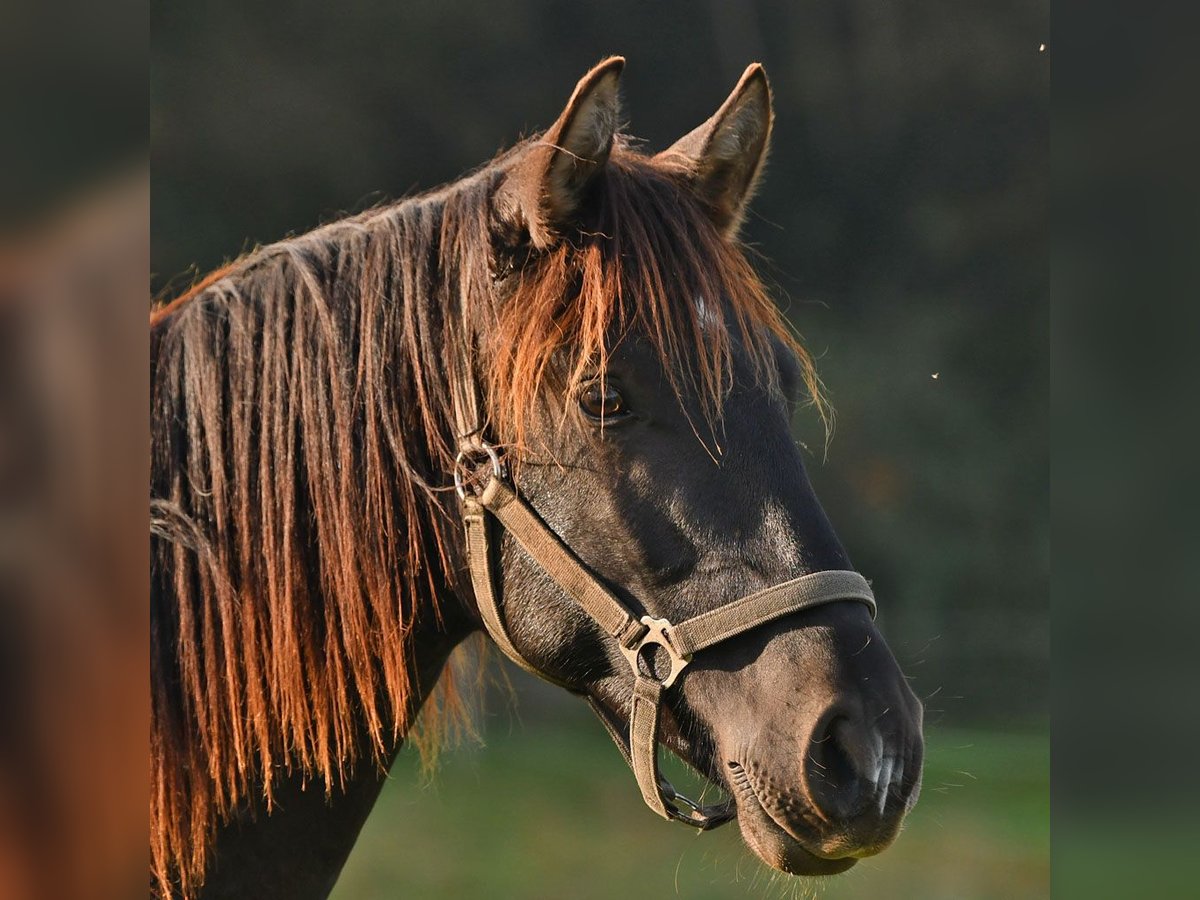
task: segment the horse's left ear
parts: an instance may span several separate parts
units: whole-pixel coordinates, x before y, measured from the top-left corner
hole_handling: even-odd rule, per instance
[[[510,176],[507,192],[515,202],[516,209],[535,246],[545,247],[555,243],[564,228],[575,220],[589,190],[608,158],[620,119],[619,82],[625,58],[613,56],[598,64],[580,80],[558,119],[533,145]]]
[[[747,68],[729,97],[711,118],[659,155],[664,158],[683,158],[694,175],[694,188],[720,230],[731,236],[737,233],[767,155],[773,120],[771,93],[765,70],[758,62]]]

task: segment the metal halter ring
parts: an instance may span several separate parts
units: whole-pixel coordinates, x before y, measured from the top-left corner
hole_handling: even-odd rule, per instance
[[[490,461],[493,478],[504,478],[504,469],[499,456],[494,447],[485,441],[480,441],[477,445],[463,448],[456,456],[453,475],[454,479],[455,489],[460,500],[466,500],[466,488],[463,474],[467,461],[484,453]]]
[[[690,662],[691,655],[684,656],[678,653],[670,641],[668,630],[673,627],[668,620],[646,615],[641,618],[642,624],[646,625],[648,630],[635,647],[631,648],[621,644],[621,649],[632,667],[635,676],[646,677],[642,674],[639,664],[639,660],[644,649],[652,645],[662,647],[669,656],[671,667],[667,677],[660,682],[662,689],[669,688]],[[654,675],[652,660],[646,659],[647,666]]]

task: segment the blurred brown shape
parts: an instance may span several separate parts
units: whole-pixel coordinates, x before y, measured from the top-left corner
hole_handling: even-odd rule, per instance
[[[132,885],[143,885],[148,704],[148,600],[144,493],[147,475],[145,329],[148,264],[148,173],[141,167],[68,204],[33,229],[5,236],[0,248],[0,897],[128,896]]]

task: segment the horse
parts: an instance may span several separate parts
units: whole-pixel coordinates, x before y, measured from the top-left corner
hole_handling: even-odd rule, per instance
[[[763,67],[752,64],[714,115],[666,150],[650,156],[619,130],[621,57],[611,57],[582,77],[555,123],[456,182],[249,252],[151,313],[152,895],[188,897],[327,897],[404,741],[449,728],[461,711],[448,659],[469,636],[484,632],[513,660],[588,701],[631,766],[646,803],[661,816],[703,830],[736,819],[746,845],[772,868],[796,875],[837,874],[890,845],[920,793],[923,711],[874,622],[875,596],[850,562],[812,488],[789,424],[800,405],[827,412],[813,361],[759,279],[737,235],[767,157],[774,109]],[[660,744],[728,794],[728,801],[705,807],[677,793],[657,770]]]

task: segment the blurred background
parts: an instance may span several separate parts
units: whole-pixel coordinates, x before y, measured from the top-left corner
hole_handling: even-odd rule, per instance
[[[340,900],[406,895],[424,897],[784,896],[966,898],[1040,897],[1049,895],[1048,338],[1049,11],[1047,2],[882,3],[877,0],[708,3],[395,2],[278,0],[156,3],[151,12],[152,291],[167,295],[242,251],[388,199],[454,179],[515,140],[552,123],[581,73],[608,53],[627,56],[623,88],[628,129],[657,151],[715,112],[748,62],[762,61],[772,81],[777,116],[771,165],[744,232],[770,285],[815,354],[838,415],[828,452],[815,413],[797,420],[815,486],[857,567],[875,581],[884,633],[926,705],[929,747],[924,794],[893,849],[828,882],[791,882],[767,873],[730,830],[700,837],[648,814],[621,759],[578,703],[513,671],[512,691],[494,690],[481,719],[481,738],[448,753],[430,776],[405,752],[334,893]]]

